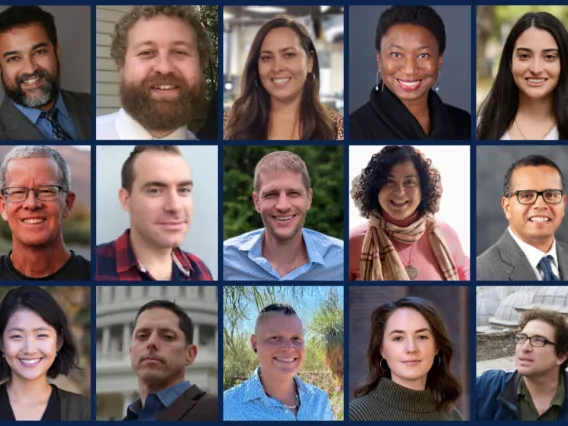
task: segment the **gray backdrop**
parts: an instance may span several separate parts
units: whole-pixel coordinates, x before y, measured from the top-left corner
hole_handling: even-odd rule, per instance
[[[478,146],[476,158],[477,164],[476,176],[477,210],[477,247],[476,252],[478,256],[491,245],[495,243],[508,226],[501,204],[503,193],[503,184],[506,171],[514,162],[526,156],[536,154],[546,156],[555,162],[562,171],[566,182],[568,175],[568,147],[560,146]],[[556,233],[556,238],[561,241],[568,242],[568,227],[566,218]]]
[[[446,46],[441,73],[439,94],[445,103],[458,107],[471,112],[471,6],[432,6],[444,21],[446,32]],[[380,14],[391,6],[350,6],[349,11],[349,113],[353,112],[368,101],[372,89],[375,84],[377,68],[375,44],[376,30]]]
[[[194,204],[194,210],[189,232],[181,246],[182,249],[200,257],[210,269],[214,279],[218,279],[218,148],[214,146],[179,146],[183,156],[190,165],[194,186],[193,196]],[[96,245],[106,243],[119,237],[130,224],[129,214],[122,209],[118,196],[121,185],[121,168],[134,146],[96,146]]]
[[[60,46],[61,81],[61,87],[68,90],[89,93],[91,92],[91,17],[90,6],[39,6],[44,10],[54,15],[57,32],[58,42]],[[3,88],[0,84],[0,102],[3,100],[4,94]],[[10,6],[0,6],[0,12],[8,8]]]

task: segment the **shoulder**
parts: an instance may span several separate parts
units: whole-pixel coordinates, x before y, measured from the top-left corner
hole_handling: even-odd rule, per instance
[[[183,256],[185,256],[189,261],[197,276],[192,275],[191,279],[206,280],[212,280],[212,276],[210,271],[206,264],[203,261],[203,260],[196,255],[179,249]]]
[[[363,126],[367,125],[367,120],[371,119],[372,120],[376,118],[376,114],[373,109],[370,100],[350,114],[349,117],[350,124],[355,124],[359,126]]]
[[[377,420],[371,413],[377,411],[381,403],[380,401],[373,397],[372,393],[369,393],[362,396],[355,398],[349,402],[349,420]]]
[[[460,412],[457,408],[454,407],[451,412],[450,415],[451,420],[464,420]]]
[[[71,100],[89,107],[90,109],[91,103],[91,94],[79,92],[75,92],[66,90],[62,90],[62,96],[64,97],[65,101]]]
[[[344,138],[344,118],[342,114],[341,114],[337,111],[330,108],[326,108],[329,115],[332,119],[336,135],[336,140],[343,140]]]
[[[504,274],[503,266],[504,262],[501,253],[501,247],[500,249],[501,240],[500,240],[492,245],[476,258],[476,278],[479,280],[506,279],[502,278]]]
[[[113,113],[102,115],[96,117],[96,121],[97,125],[102,124],[114,123],[118,115],[118,111]]]
[[[350,244],[354,243],[356,244],[361,243],[362,245],[362,242],[369,228],[369,222],[365,222],[354,227],[349,230],[349,242]]]
[[[245,403],[245,393],[248,382],[250,379],[238,385],[227,390],[223,394],[223,414],[224,420],[242,420],[243,415],[243,407]]]
[[[97,258],[100,256],[103,257],[115,257],[116,255],[116,240],[105,243],[96,246],[95,251]]]
[[[224,241],[223,245],[224,249],[230,250],[233,249],[240,249],[242,245],[248,243],[256,241],[262,233],[264,229],[263,228],[254,230],[228,239]]]
[[[376,126],[383,127],[377,114],[373,109],[371,102],[369,101],[349,115],[349,123],[350,131],[349,138],[359,140],[368,139],[374,139],[375,134],[373,130]]]
[[[304,231],[318,246],[332,249],[333,248],[343,249],[344,245],[343,241],[339,239],[310,229],[304,228]]]
[[[464,110],[454,106],[444,103],[445,110],[447,115],[448,121],[456,122],[456,124],[464,124],[471,125],[471,114]]]
[[[53,385],[58,393],[62,409],[61,416],[63,420],[91,420],[90,409],[90,400],[83,395],[61,389],[54,385]]]
[[[483,395],[483,392],[486,392],[497,389],[502,389],[509,381],[513,379],[515,372],[506,372],[502,370],[489,370],[484,372],[481,376],[477,377],[476,382],[477,395]]]

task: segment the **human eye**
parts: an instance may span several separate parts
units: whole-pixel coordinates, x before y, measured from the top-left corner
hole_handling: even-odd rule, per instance
[[[415,186],[417,183],[416,179],[412,178],[409,178],[405,180],[404,183],[406,186]]]
[[[399,342],[403,340],[402,336],[396,336],[392,338],[392,341],[395,342]]]
[[[517,58],[522,61],[528,60],[530,57],[531,56],[527,53],[521,52],[517,54]]]
[[[293,52],[287,52],[286,54],[285,52],[285,57],[289,58],[293,58],[297,55]]]
[[[153,186],[146,188],[146,193],[153,196],[158,195],[162,193],[162,189],[158,187]]]
[[[535,195],[534,191],[522,191],[518,193],[518,196],[521,200],[525,201],[529,201],[533,199]]]
[[[24,188],[9,188],[6,192],[8,195],[17,196],[17,197],[22,196],[26,193],[27,190]]]
[[[149,50],[144,50],[140,51],[137,55],[139,57],[145,58],[149,58],[153,56],[154,56],[154,52],[155,51],[147,49]]]
[[[143,340],[147,338],[147,333],[145,332],[140,332],[136,334],[136,338],[139,340]]]
[[[58,190],[58,188],[53,186],[46,186],[44,187],[39,187],[38,189],[38,193],[41,194],[47,195],[51,195],[57,192]]]
[[[420,335],[416,337],[420,340],[429,340],[429,336],[425,335]]]
[[[403,55],[399,52],[391,52],[389,55],[394,58],[401,58],[402,56]]]
[[[21,58],[18,56],[11,56],[6,59],[6,63],[7,61],[8,63],[17,61]]]
[[[45,48],[42,48],[35,50],[33,54],[36,55],[41,55],[47,53],[47,49]]]
[[[533,343],[540,346],[544,346],[546,342],[546,338],[536,336],[531,338],[532,342]]]
[[[555,54],[545,54],[544,59],[545,57],[545,60],[552,62],[558,59],[558,56]]]
[[[430,58],[430,54],[428,53],[421,53],[417,56],[422,59],[426,59]]]
[[[13,340],[17,340],[21,339],[22,336],[18,334],[14,334],[9,336],[9,339]]]
[[[261,54],[260,59],[262,62],[266,62],[270,60],[271,58],[271,56],[269,55],[262,55]]]

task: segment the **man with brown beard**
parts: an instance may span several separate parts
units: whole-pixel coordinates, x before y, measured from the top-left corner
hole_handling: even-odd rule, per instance
[[[179,140],[198,139],[187,128],[195,109],[203,106],[205,84],[204,86],[203,69],[207,62],[210,49],[209,35],[201,23],[197,10],[192,6],[137,6],[123,16],[115,28],[111,49],[111,55],[117,64],[120,77],[120,96],[122,107],[118,112],[97,117],[97,140]]]
[[[84,93],[71,92],[60,88],[60,47],[58,43],[54,16],[36,6],[12,6],[0,13],[0,67],[2,84],[5,92],[4,99],[0,107],[0,140],[83,140],[91,138],[91,95]]]

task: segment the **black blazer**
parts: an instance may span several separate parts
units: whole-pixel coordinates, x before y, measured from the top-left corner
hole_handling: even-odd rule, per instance
[[[0,107],[0,140],[44,140],[43,136],[30,121],[26,116],[17,109],[6,95]],[[61,90],[63,100],[78,131],[80,140],[86,140],[91,139],[91,94],[73,92]]]
[[[384,85],[382,90],[377,91],[373,88],[368,102],[350,115],[350,132],[349,137],[354,140],[471,140],[471,115],[463,110],[443,103],[437,93],[429,90],[428,101],[432,129],[430,135],[426,135],[419,123],[405,105]]]

